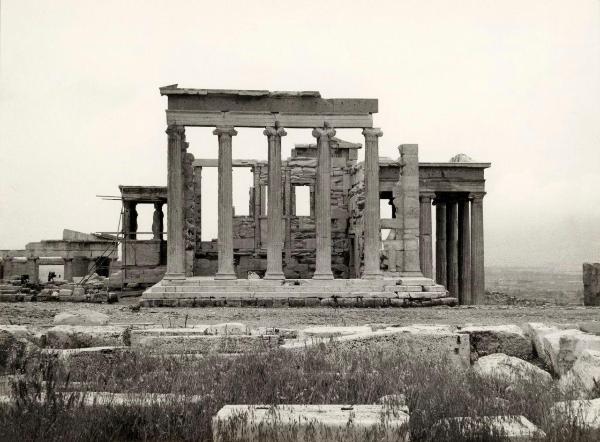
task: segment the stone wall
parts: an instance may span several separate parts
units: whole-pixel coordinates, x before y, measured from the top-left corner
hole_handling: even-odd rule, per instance
[[[315,145],[303,145],[292,150],[292,156],[283,165],[281,189],[284,210],[285,236],[283,270],[286,278],[310,279],[315,271],[316,249],[316,229],[314,215],[314,197],[317,161]],[[330,146],[332,159],[331,197],[332,211],[332,272],[336,278],[346,278],[351,277],[350,265],[352,261],[351,242],[348,236],[351,215],[349,207],[350,201],[351,175],[356,165],[356,144],[349,148],[349,144],[334,138]],[[262,197],[268,182],[268,168],[259,161],[256,166],[255,187],[250,188],[250,216],[233,216],[234,262],[238,278],[246,278],[249,271],[255,272],[262,276],[266,268],[266,248],[268,235],[264,204]],[[196,234],[196,249],[193,273],[202,277],[215,274],[217,261],[216,240],[209,242],[201,242]],[[295,186],[310,186],[311,216],[295,216]],[[199,224],[199,217],[197,213],[195,223]],[[260,231],[260,241],[255,237]],[[196,181],[196,193],[200,187]],[[254,213],[259,208],[260,214]],[[256,223],[258,219],[259,223],[258,229]]]
[[[600,306],[600,263],[585,263],[583,266],[584,301],[584,305],[589,306]]]

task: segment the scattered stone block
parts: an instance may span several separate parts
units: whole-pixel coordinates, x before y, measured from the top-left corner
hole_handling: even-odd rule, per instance
[[[559,385],[562,390],[567,392],[572,391],[579,392],[581,396],[586,397],[590,395],[595,395],[600,396],[600,351],[584,350],[577,359],[573,366],[559,381]]]
[[[580,329],[584,332],[600,336],[600,321],[586,321],[588,322],[583,322],[578,324]]]
[[[571,328],[562,330],[555,327],[537,323],[527,324],[526,328],[533,338],[537,354],[557,375],[561,376],[570,370],[574,363],[584,349],[600,350],[600,336],[592,335],[585,333],[578,329]]]
[[[499,325],[497,326],[468,326],[461,328],[460,332],[469,334],[472,354],[473,358],[499,353],[523,359],[531,359],[533,351],[531,340],[525,334],[521,328],[515,325]]]
[[[524,360],[501,353],[481,357],[473,364],[473,370],[479,375],[493,378],[510,383],[521,380],[536,381],[548,384],[552,383],[552,376],[547,372]]]
[[[251,335],[206,335],[199,334],[195,335],[177,335],[147,336],[137,339],[132,342],[132,348],[147,349],[153,352],[160,353],[176,354],[205,353],[246,353],[251,352],[264,351],[275,348],[279,345],[280,338],[276,335],[265,335],[261,336]]]
[[[428,357],[438,357],[465,369],[470,366],[470,352],[469,335],[452,332],[452,326],[437,326],[415,325],[407,327],[389,327],[385,329],[330,338],[325,344],[346,348],[356,349],[367,348],[377,345],[390,351],[405,354],[409,358],[421,355]],[[301,350],[320,341],[314,339],[285,343],[282,348],[292,350]]]
[[[544,336],[553,333],[560,332],[561,330],[572,329],[573,327],[568,326],[548,325],[544,323],[528,323],[523,325],[523,329],[525,333],[532,341],[535,353],[549,368],[552,364],[549,354],[551,354],[545,348]]]
[[[325,339],[327,338],[345,336],[352,335],[360,333],[368,333],[372,331],[371,327],[367,326],[356,326],[352,327],[334,326],[316,326],[314,327],[310,327],[302,330],[302,334],[307,337],[316,338],[321,338]]]
[[[225,405],[213,419],[213,441],[220,442],[232,440],[257,441],[278,441],[282,440],[293,441],[362,441],[367,440],[390,441],[409,441],[409,418],[408,409],[400,407],[394,410],[386,412],[386,407],[379,405],[356,405],[352,406],[334,405],[283,405],[279,406]]]
[[[213,335],[240,335],[249,334],[250,330],[245,324],[241,323],[231,322],[223,323],[207,326],[207,333]]]
[[[46,343],[48,347],[62,349],[91,347],[120,346],[129,345],[130,341],[130,329],[122,326],[83,326],[59,325],[51,328],[46,331]]]
[[[497,435],[503,437],[504,440],[519,442],[537,441],[546,437],[545,433],[523,416],[486,416],[477,418],[467,417],[448,418],[441,421],[434,425],[434,431],[445,435],[452,434],[459,434],[467,437],[472,436],[476,440],[485,440],[486,436],[492,437]]]
[[[109,316],[102,313],[87,309],[79,309],[77,310],[69,311],[60,313],[55,316],[53,321],[55,325],[76,325],[99,326],[108,324],[109,320]]]
[[[600,397],[599,399],[589,400],[577,400],[558,402],[551,408],[551,414],[563,418],[579,427],[588,430],[592,430],[596,436],[600,437]]]

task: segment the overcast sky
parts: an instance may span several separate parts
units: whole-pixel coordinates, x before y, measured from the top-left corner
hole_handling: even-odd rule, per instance
[[[1,0],[0,248],[21,248],[28,242],[61,237],[63,227],[89,232],[116,230],[120,204],[101,200],[94,195],[118,195],[118,185],[166,185],[165,98],[159,95],[158,87],[178,82],[181,87],[288,90],[318,90],[326,98],[379,98],[379,110],[374,123],[385,131],[380,141],[381,155],[397,157],[399,143],[419,143],[421,161],[445,161],[460,152],[493,165],[486,173],[485,223],[486,261],[488,265],[556,265],[578,269],[583,261],[600,261],[600,8],[599,0],[544,0],[236,1],[181,1]],[[243,128],[233,141],[236,158],[266,158],[267,141],[260,130]],[[204,128],[187,130],[191,152],[197,157],[215,157],[217,138]],[[282,143],[285,156],[295,142],[312,142],[310,130],[291,130]],[[243,176],[236,190],[236,202],[247,197],[248,176]],[[360,131],[338,131],[342,138],[362,142]],[[217,202],[214,184],[206,195],[207,207]],[[150,230],[148,213],[141,214],[140,230]],[[206,233],[216,235],[216,219],[206,221]]]

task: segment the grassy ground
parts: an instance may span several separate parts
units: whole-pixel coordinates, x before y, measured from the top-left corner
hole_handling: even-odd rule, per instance
[[[125,299],[117,304],[27,303],[0,303],[0,324],[51,325],[55,314],[70,309],[88,308],[108,314],[112,323],[150,323],[161,324],[166,327],[187,324],[230,322],[243,322],[250,326],[271,326],[297,328],[313,325],[357,325],[369,323],[379,323],[407,325],[416,323],[463,324],[469,323],[480,324],[503,324],[531,322],[544,322],[573,323],[600,319],[600,308],[587,308],[576,306],[548,306],[538,307],[494,306],[422,308],[403,309],[399,308],[354,309],[316,308],[148,308],[135,312],[131,308],[137,303],[137,299]]]
[[[51,359],[32,357],[8,370],[24,376],[12,386],[16,405],[0,407],[0,440],[81,441],[142,440],[211,440],[211,417],[225,404],[372,404],[385,395],[405,395],[411,418],[408,430],[413,441],[505,440],[501,434],[490,435],[489,428],[481,428],[464,436],[461,428],[440,427],[439,422],[449,417],[512,415],[524,415],[547,433],[547,441],[595,441],[591,433],[574,428],[576,414],[555,415],[550,412],[552,403],[570,397],[533,379],[523,379],[509,384],[479,377],[470,370],[455,367],[440,358],[417,359],[410,355],[399,354],[384,346],[375,346],[366,351],[346,350],[324,345],[317,348],[294,352],[276,351],[232,358],[216,355],[203,358],[151,358],[146,355],[115,356],[101,363],[64,366]],[[192,404],[184,399],[147,407],[125,407],[113,405],[81,407],[81,395],[68,392],[76,382],[78,390],[147,393],[176,393],[186,396],[199,395],[202,401]],[[392,403],[387,412],[393,412],[400,404]],[[373,435],[365,440],[382,440]],[[229,433],[230,440],[242,440]]]

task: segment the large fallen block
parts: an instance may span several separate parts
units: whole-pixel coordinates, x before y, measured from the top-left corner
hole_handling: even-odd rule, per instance
[[[302,330],[302,335],[311,338],[327,338],[344,336],[353,335],[359,333],[368,333],[372,331],[372,328],[368,326],[314,326]]]
[[[526,361],[519,358],[498,353],[479,358],[473,365],[473,370],[480,375],[493,378],[510,383],[522,380],[533,382],[537,381],[548,384],[552,383],[552,376],[547,372]]]
[[[159,335],[153,336],[146,334],[145,336],[136,338],[132,343],[132,348],[146,349],[152,352],[174,354],[199,353],[244,353],[249,352],[264,351],[278,347],[281,338],[277,335],[207,335],[199,334],[177,335]]]
[[[63,312],[59,313],[55,316],[53,321],[55,325],[85,325],[90,326],[107,325],[109,321],[109,316],[105,314],[89,309],[78,309],[76,310]]]
[[[471,437],[475,440],[486,440],[487,438],[500,437],[504,440],[519,442],[538,441],[546,437],[545,433],[523,416],[486,416],[477,418],[467,417],[461,417],[445,419],[435,424],[433,430],[435,434],[439,434],[446,438],[450,435],[456,435],[457,438],[461,437]]]
[[[531,359],[533,355],[533,348],[531,340],[525,334],[521,328],[515,325],[500,325],[492,326],[472,325],[459,329],[463,333],[468,333],[470,337],[471,353],[473,358],[499,353],[523,359]]]
[[[594,435],[600,438],[600,398],[592,400],[577,400],[558,402],[554,404],[550,411],[556,421],[564,418],[564,421],[588,431],[592,431]]]
[[[584,350],[577,359],[573,366],[559,381],[559,385],[562,390],[567,392],[574,391],[579,393],[581,397],[586,397],[595,392],[600,395],[600,351]]]
[[[374,331],[336,337],[332,337],[327,340],[311,339],[285,343],[282,348],[293,350],[298,349],[324,342],[328,345],[332,345],[342,348],[354,349],[369,348],[376,344],[380,348],[387,348],[395,353],[405,354],[409,358],[421,356],[428,358],[434,357],[445,358],[450,362],[465,368],[470,367],[470,352],[469,335],[455,332],[454,326],[422,325],[415,325],[406,327],[388,327]]]
[[[589,350],[600,351],[600,336],[582,333],[561,336],[559,340],[558,365],[557,373],[562,376],[568,372],[585,350]]]
[[[60,393],[68,397],[72,397],[79,405],[89,407],[117,406],[124,407],[144,407],[165,406],[185,403],[186,404],[192,404],[201,403],[205,398],[198,395],[164,394],[154,393],[122,393],[104,392],[82,391],[64,391]],[[8,395],[0,395],[0,404],[10,404],[14,402],[12,398]],[[46,400],[45,393],[41,394],[38,399],[43,404]]]
[[[130,328],[121,326],[81,326],[59,325],[51,328],[46,331],[46,346],[50,348],[62,349],[92,347],[102,347],[127,346],[130,342]]]
[[[225,405],[213,419],[213,438],[214,442],[235,441],[259,442],[268,441],[317,441],[321,442],[338,441],[363,441],[367,440],[388,441],[409,441],[409,416],[407,407],[388,407],[380,405],[356,405],[352,406],[334,405],[292,405],[270,406],[236,405]]]
[[[545,346],[545,342],[543,338],[547,335],[567,330],[573,330],[567,333],[576,333],[580,328],[574,324],[553,324],[537,323],[533,323],[527,323],[522,326],[525,333],[532,341],[535,353],[546,365],[550,367],[552,363],[549,356],[549,351],[546,350]]]

